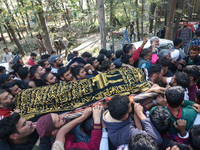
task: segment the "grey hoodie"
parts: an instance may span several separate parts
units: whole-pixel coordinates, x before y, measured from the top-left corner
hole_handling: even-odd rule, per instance
[[[132,121],[133,117],[132,116],[127,119],[128,120],[122,121],[116,120],[116,122],[114,118],[112,118],[108,110],[106,110],[103,114],[103,121],[108,131],[108,136],[113,145],[117,147],[120,145],[124,144],[128,144],[132,136],[140,133],[144,133],[151,137],[159,146],[162,142],[162,139],[159,133],[151,122],[149,118],[143,119],[141,122],[142,126],[144,130],[140,130],[136,128],[133,119]]]

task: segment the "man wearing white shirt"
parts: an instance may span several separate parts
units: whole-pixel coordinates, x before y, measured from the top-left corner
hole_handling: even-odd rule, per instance
[[[3,49],[5,53],[4,53],[2,62],[4,63],[9,62],[9,60],[13,58],[14,57],[12,53],[7,51],[9,50],[6,48],[5,48]]]

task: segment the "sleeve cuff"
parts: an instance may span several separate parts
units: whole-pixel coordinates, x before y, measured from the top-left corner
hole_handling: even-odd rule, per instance
[[[186,134],[183,138],[178,132],[177,134],[179,138],[184,139],[189,138],[189,135],[187,131]]]

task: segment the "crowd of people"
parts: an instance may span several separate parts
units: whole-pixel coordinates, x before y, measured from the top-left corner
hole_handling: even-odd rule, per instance
[[[51,55],[47,54],[42,55],[40,60],[36,62],[37,54],[31,53],[27,66],[19,56],[9,60],[9,68],[0,66],[0,149],[11,150],[72,150],[78,149],[91,150],[160,150],[199,150],[200,140],[200,73],[199,64],[200,66],[199,46],[200,30],[195,33],[196,38],[189,46],[185,44],[185,56],[180,53],[183,42],[182,36],[175,38],[173,42],[175,46],[168,50],[159,50],[159,37],[152,37],[150,40],[151,45],[148,49],[144,47],[148,40],[144,37],[143,42],[137,50],[133,44],[125,44],[122,49],[116,51],[116,53],[105,49],[100,49],[98,57],[93,57],[90,52],[85,52],[80,55],[76,50],[67,56],[68,63],[64,65],[60,53],[59,55],[53,50]],[[121,68],[122,67],[129,69],[139,68],[146,73],[145,79],[152,87],[145,92],[139,94],[150,93],[157,93],[157,97],[145,99],[141,102],[137,102],[131,101],[127,95],[114,95],[107,104],[107,108],[97,102],[91,107],[87,107],[81,116],[74,119],[68,119],[68,113],[58,114],[54,112],[43,115],[35,122],[27,120],[19,114],[20,110],[15,108],[16,101],[15,96],[23,90],[63,83],[67,83],[71,84],[80,80],[86,80],[99,74]],[[4,48],[5,53],[9,54],[7,48]],[[184,29],[181,34],[185,36]]]

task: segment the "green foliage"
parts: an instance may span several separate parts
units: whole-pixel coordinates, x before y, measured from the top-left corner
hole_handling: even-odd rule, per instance
[[[39,49],[37,47],[37,44],[34,42],[30,42],[32,43],[29,43],[29,47],[33,50]],[[26,53],[31,51],[29,49],[27,45],[27,44],[24,43],[22,44],[21,45]],[[19,56],[20,52],[18,48],[18,47],[15,46],[13,51],[12,52],[13,56],[14,55],[18,54]]]

